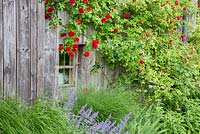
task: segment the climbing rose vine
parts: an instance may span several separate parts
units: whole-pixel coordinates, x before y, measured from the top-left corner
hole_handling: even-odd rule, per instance
[[[191,16],[196,10],[200,10],[199,5],[194,5],[191,0],[120,0],[55,0],[45,0],[46,8],[45,18],[49,21],[49,26],[56,29],[58,24],[60,27],[60,37],[63,41],[58,48],[59,52],[73,57],[77,52],[80,41],[80,35],[83,35],[86,40],[86,44],[83,50],[83,57],[89,57],[91,51],[98,51],[111,67],[118,65],[122,68],[125,76],[131,82],[146,88],[145,93],[149,93],[155,99],[160,97],[163,98],[165,92],[165,97],[171,100],[172,96],[179,93],[177,90],[175,93],[174,89],[180,89],[184,84],[184,87],[188,86],[185,92],[195,92],[197,83],[193,81],[199,81],[198,70],[197,72],[199,66],[191,66],[194,65],[198,65],[197,55],[194,46],[187,44],[187,34],[182,33],[182,26],[189,26],[185,20],[186,16]],[[58,16],[59,12],[65,12],[70,16],[66,23]],[[140,92],[144,92],[141,89]]]

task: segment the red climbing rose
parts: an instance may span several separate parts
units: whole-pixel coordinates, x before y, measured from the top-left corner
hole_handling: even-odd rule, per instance
[[[72,31],[69,31],[68,34],[69,37],[72,37],[76,34]]]
[[[169,40],[169,44],[172,44],[173,40]]]
[[[61,51],[63,49],[63,45],[61,44],[59,44],[58,50]]]
[[[45,0],[45,4],[48,4],[49,0]]]
[[[145,63],[142,59],[141,61],[140,59],[139,64],[141,64],[141,65]]]
[[[116,33],[118,32],[118,29],[116,28],[114,28],[113,32]]]
[[[77,37],[75,38],[74,39],[75,42],[79,42],[79,38]]]
[[[130,19],[130,14],[129,13],[125,13],[124,16],[124,18],[128,19],[129,17]]]
[[[79,8],[78,11],[80,14],[84,13],[84,8]]]
[[[84,56],[87,57],[89,57],[90,53],[88,52],[84,52]]]
[[[61,37],[65,37],[67,34],[68,33],[64,32],[60,34]]]
[[[107,19],[106,18],[102,18],[101,21],[103,23],[105,23]]]
[[[185,5],[183,9],[185,12],[187,9],[187,7]]]
[[[75,2],[75,0],[69,0],[70,5],[71,4],[74,4]]]
[[[45,13],[45,19],[50,19],[51,17],[50,13]]]
[[[175,5],[178,5],[179,4],[178,0],[176,0],[175,3]]]
[[[87,0],[83,0],[83,3],[86,4],[87,4],[88,1]]]
[[[82,22],[81,18],[77,18],[76,21],[78,24],[81,24]]]
[[[89,13],[91,9],[91,8],[89,5],[86,9]]]
[[[71,50],[70,47],[71,46],[66,46],[65,50],[68,52]]]
[[[111,17],[111,16],[108,12],[106,15],[107,20],[108,19],[112,18]]]
[[[92,42],[92,46],[94,49],[98,48],[99,41],[97,40],[93,40]]]
[[[48,8],[48,12],[50,13],[54,11],[56,9],[52,6]]]
[[[71,57],[75,56],[74,55],[74,52],[72,51],[71,51],[67,54]]]
[[[78,48],[78,44],[73,44],[73,48],[76,49]]]

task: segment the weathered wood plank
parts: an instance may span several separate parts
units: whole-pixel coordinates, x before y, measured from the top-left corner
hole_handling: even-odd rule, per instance
[[[30,8],[31,14],[30,19],[31,27],[30,31],[31,35],[31,66],[30,64],[31,68],[31,94],[30,98],[32,102],[36,99],[37,87],[37,46],[38,48],[37,39],[37,33],[38,35],[37,31],[38,25],[37,21],[38,21],[37,17],[38,13],[37,14],[38,10],[37,12],[38,5],[37,0],[33,1],[30,1],[30,3],[31,7],[30,5],[31,10]]]
[[[57,39],[57,30],[55,29],[50,29],[48,23],[50,22],[46,21],[46,28],[45,33],[46,31],[45,52],[45,70],[44,87],[45,96],[47,96],[51,98],[53,97],[55,93],[55,88],[54,90],[55,84],[55,64],[56,66],[55,59],[55,50],[58,42]]]
[[[0,98],[3,97],[3,68],[4,62],[3,64],[4,51],[3,53],[4,48],[3,45],[4,47],[3,40],[3,0],[0,0]]]
[[[30,35],[30,1],[28,0],[20,0],[19,2],[18,0],[17,16],[18,20],[17,18],[17,94],[22,100],[26,100],[30,99],[31,89],[30,84],[31,82],[30,77],[31,79],[30,74],[31,70],[30,69],[30,64],[31,60],[30,59],[31,47],[30,40],[31,42]]]
[[[4,48],[4,95],[7,96],[16,96],[16,35],[16,1],[14,0],[3,0],[3,22],[4,26],[3,30],[4,38],[3,42]]]
[[[38,25],[37,34],[38,32],[37,37],[37,45],[38,43],[37,50],[37,54],[38,52],[37,57],[37,96],[39,97],[44,95],[44,73],[45,61],[44,57],[45,53],[44,54],[45,38],[45,19],[44,17],[45,13],[44,2],[40,2],[37,0],[38,6],[38,19],[37,21]]]
[[[61,28],[62,27],[58,26],[57,33],[57,42],[59,42],[55,45],[56,47],[55,50],[55,60],[56,58],[55,65],[55,81],[54,90],[55,88],[54,94],[54,98],[56,98],[56,99],[60,97],[61,97],[61,91],[59,90],[58,83],[59,69],[59,53],[57,48],[56,50],[57,47],[58,48],[59,44],[62,44],[62,40],[59,35],[59,30],[60,32]],[[59,12],[58,15],[58,17],[63,18],[65,16],[64,12]]]

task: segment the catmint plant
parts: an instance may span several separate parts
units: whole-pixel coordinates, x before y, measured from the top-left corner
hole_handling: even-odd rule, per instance
[[[122,134],[123,130],[124,129],[127,122],[130,119],[131,113],[127,114],[123,119],[120,124],[117,124],[116,121],[113,122],[110,120],[112,116],[111,117],[111,113],[105,121],[97,122],[96,119],[97,118],[99,113],[97,112],[93,112],[92,108],[87,108],[87,104],[83,105],[80,110],[78,114],[79,115],[76,115],[71,112],[73,110],[75,99],[76,101],[75,95],[75,91],[73,88],[70,92],[68,101],[66,105],[66,109],[68,112],[66,115],[67,117],[75,123],[77,128],[84,128],[85,131],[92,134]],[[129,132],[127,132],[124,134],[129,134]]]

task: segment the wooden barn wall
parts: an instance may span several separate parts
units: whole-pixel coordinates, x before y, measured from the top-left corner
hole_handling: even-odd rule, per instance
[[[44,85],[44,65],[45,67],[44,58],[45,30],[44,7],[44,3],[40,0],[0,0],[0,97],[7,96],[17,97],[23,100],[33,100],[38,96],[43,95]]]
[[[112,70],[105,62],[98,53],[94,52],[91,52],[90,57],[86,58],[83,56],[83,52],[79,52],[76,56],[78,56],[78,61],[75,65],[76,73],[78,74],[74,74],[74,77],[77,77],[76,82],[77,89],[82,88],[88,87],[89,88],[91,87],[100,88],[103,86],[107,86],[111,83],[112,83],[115,78],[121,74],[121,69],[119,68]],[[47,74],[52,74],[52,76],[50,77],[45,77],[45,84],[50,87],[48,88],[55,86],[54,90],[47,90],[50,91],[54,91],[53,95],[56,95],[53,97],[59,97],[64,95],[62,94],[67,92],[62,90],[68,90],[72,87],[63,88],[59,88],[58,85],[58,80],[59,60],[58,45],[63,43],[61,42],[64,40],[60,37],[59,30],[60,32],[61,28],[59,25],[57,29],[53,29],[49,27],[49,22],[50,21],[46,20],[46,43],[45,47],[46,53],[45,57],[46,63],[48,65],[48,64],[55,65],[55,67],[52,66],[45,66],[46,75]],[[79,44],[85,44],[87,40],[86,41],[86,36],[92,36],[88,34],[93,32],[89,28],[84,34],[79,36],[80,41]],[[66,24],[67,24],[70,16],[65,12],[59,12],[58,15],[61,20]],[[94,72],[92,71],[93,67],[97,62],[101,66]]]

